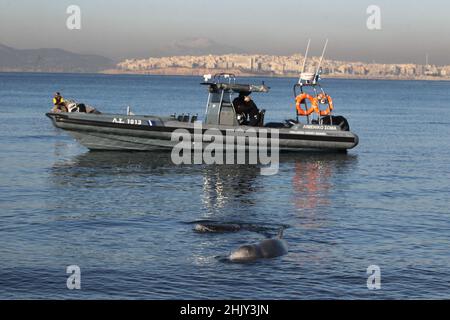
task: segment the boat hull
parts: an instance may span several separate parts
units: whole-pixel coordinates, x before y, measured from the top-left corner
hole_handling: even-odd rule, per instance
[[[299,125],[290,128],[270,129],[272,128],[242,126],[236,127],[219,125],[215,126],[179,121],[169,117],[165,118],[154,116],[138,116],[110,114],[56,113],[46,113],[55,126],[68,132],[82,145],[92,150],[116,150],[147,151],[167,149],[171,149],[177,145],[180,146],[180,139],[174,139],[174,133],[191,134],[192,140],[184,143],[182,147],[187,147],[192,149],[203,148],[208,145],[208,141],[214,141],[211,137],[214,132],[223,136],[239,136],[243,131],[252,133],[259,142],[256,146],[248,139],[223,139],[222,143],[226,149],[232,148],[259,149],[262,140],[270,142],[275,129],[278,136],[278,146],[280,150],[299,151],[305,150],[328,151],[343,151],[355,147],[359,142],[358,136],[349,131],[343,131],[336,126]]]

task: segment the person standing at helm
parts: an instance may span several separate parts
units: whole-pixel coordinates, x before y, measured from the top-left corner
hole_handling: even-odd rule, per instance
[[[251,125],[249,126],[254,126],[258,125],[259,119],[259,110],[256,105],[252,100],[250,96],[251,92],[240,92],[238,97],[233,100],[233,105],[237,114],[244,114],[245,116],[246,124]]]
[[[67,112],[67,109],[66,104],[64,99],[59,92],[56,92],[53,98],[53,106],[54,104],[53,111],[56,112]]]

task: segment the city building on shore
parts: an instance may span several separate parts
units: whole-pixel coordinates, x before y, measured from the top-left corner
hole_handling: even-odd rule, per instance
[[[160,74],[200,74],[205,71],[216,72],[228,71],[241,75],[295,76],[299,74],[303,63],[303,56],[298,54],[288,56],[237,54],[228,54],[224,55],[182,56],[160,57],[152,57],[145,59],[127,59],[117,64],[117,72]],[[450,78],[450,66],[442,66],[410,64],[386,64],[324,60],[322,64],[322,74],[338,77],[383,78],[417,79],[434,77],[439,78]],[[309,71],[315,71],[319,62],[319,57],[311,57],[308,64]]]

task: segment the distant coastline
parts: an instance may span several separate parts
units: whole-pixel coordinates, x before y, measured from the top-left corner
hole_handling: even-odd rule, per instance
[[[233,73],[241,77],[257,77],[290,78],[298,78],[300,73],[290,73],[279,75],[280,74],[260,73],[254,73],[242,72],[238,70],[212,69],[187,69],[185,70],[177,68],[165,68],[163,69],[158,69],[142,71],[126,71],[115,69],[110,69],[97,72],[101,74],[118,75],[148,75],[171,76],[202,76],[206,74],[213,74],[223,72]],[[323,74],[322,78],[355,80],[359,79],[364,80],[393,80],[428,81],[450,81],[450,77],[422,76],[411,77],[393,76],[373,76],[355,75]]]
[[[97,74],[110,75],[132,75],[169,76],[184,76],[188,77],[195,76],[202,76],[206,74],[213,74],[226,71],[216,70],[205,70],[205,73],[199,72],[176,72],[172,70],[154,70],[154,72],[128,72],[115,69],[108,69],[96,72],[56,71],[24,70],[0,70],[0,74],[5,73],[15,73],[20,74],[24,73],[47,74],[89,74],[93,75]],[[450,77],[435,77],[431,76],[415,77],[402,77],[386,76],[374,77],[362,76],[340,75],[327,74],[322,76],[322,78],[329,79],[358,80],[380,80],[403,81],[450,81]],[[247,73],[234,73],[240,77],[256,77],[279,78],[298,78],[300,74],[292,74],[278,75],[254,73],[255,74]],[[229,73],[233,73],[233,71],[228,70]]]

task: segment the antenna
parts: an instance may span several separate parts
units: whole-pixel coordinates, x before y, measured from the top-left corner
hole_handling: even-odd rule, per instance
[[[323,58],[325,54],[328,43],[328,39],[327,38],[323,49],[323,50],[320,60],[320,61],[317,68],[316,75],[318,74],[323,60]]]
[[[311,39],[309,39],[308,42],[305,54],[302,68],[301,73],[303,73],[305,68],[308,54],[310,45]]]

